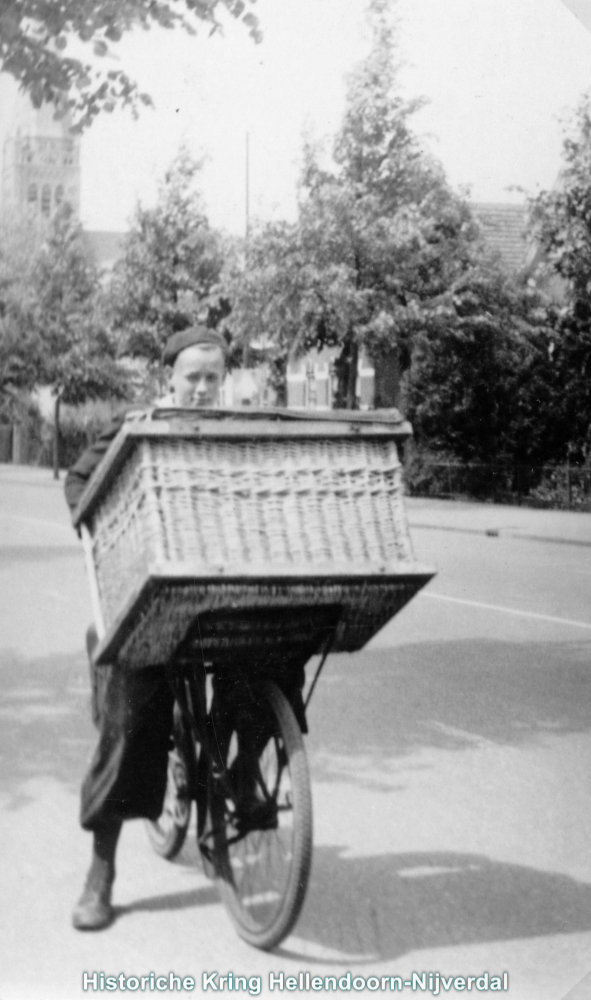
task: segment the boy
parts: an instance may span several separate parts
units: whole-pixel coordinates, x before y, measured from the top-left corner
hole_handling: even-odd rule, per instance
[[[106,927],[113,919],[111,896],[115,873],[115,854],[123,820],[139,817],[155,820],[160,816],[165,791],[173,712],[173,695],[161,667],[150,667],[133,673],[111,667],[103,667],[105,682],[103,704],[93,706],[93,714],[100,729],[99,742],[82,788],[81,805],[81,826],[93,834],[92,860],[83,892],[73,914],[73,926],[80,930],[96,930]],[[198,325],[172,335],[164,348],[163,363],[169,367],[169,395],[158,403],[159,407],[216,407],[225,372],[226,342],[216,331]],[[114,422],[96,442],[86,450],[68,473],[65,484],[66,499],[72,511],[123,422],[124,418]],[[89,648],[96,642],[96,632],[89,630]]]

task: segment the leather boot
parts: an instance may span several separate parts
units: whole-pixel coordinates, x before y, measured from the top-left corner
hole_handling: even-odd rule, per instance
[[[98,930],[106,927],[112,922],[114,914],[111,904],[111,895],[115,874],[115,857],[117,844],[122,824],[121,820],[115,820],[94,831],[93,856],[83,892],[74,910],[72,918],[73,926],[79,930]]]

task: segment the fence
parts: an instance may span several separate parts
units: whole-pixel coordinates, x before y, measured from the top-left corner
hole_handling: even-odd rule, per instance
[[[463,463],[438,459],[415,454],[411,456],[406,464],[406,479],[407,491],[410,495],[447,498],[487,500],[497,503],[503,503],[568,510],[591,511],[591,467],[570,465],[552,466],[534,466],[530,465]]]

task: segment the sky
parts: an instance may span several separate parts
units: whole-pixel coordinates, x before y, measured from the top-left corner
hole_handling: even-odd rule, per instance
[[[367,51],[368,39],[364,21],[365,0],[258,0],[257,9],[265,40],[257,46],[239,24],[228,23],[223,37],[202,32],[198,38],[157,29],[128,36],[116,49],[120,63],[152,96],[156,108],[143,110],[137,123],[125,112],[100,116],[82,140],[82,221],[88,229],[126,229],[138,199],[145,205],[154,204],[159,182],[182,143],[197,156],[205,154],[203,189],[211,222],[237,234],[245,230],[246,134],[249,138],[251,215],[263,218],[294,218],[298,165],[304,131],[327,138],[338,129],[344,107],[346,74]],[[424,96],[428,103],[413,119],[424,146],[441,160],[453,187],[467,187],[474,201],[517,201],[553,184],[559,171],[562,136],[561,118],[591,85],[591,0],[397,0],[401,87],[407,97]],[[9,118],[15,90],[6,79],[0,86],[0,140]]]

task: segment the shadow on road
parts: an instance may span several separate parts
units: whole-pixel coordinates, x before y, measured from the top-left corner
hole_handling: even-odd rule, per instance
[[[177,910],[215,904],[219,904],[219,893],[213,884],[193,890],[179,892],[140,899],[127,906],[119,906],[114,908],[116,917],[120,917],[130,913],[142,911],[147,912],[157,912]]]
[[[22,784],[28,779],[47,776],[58,780],[73,791],[79,788],[96,740],[96,733],[90,719],[88,669],[84,653],[28,661],[9,651],[0,651],[0,792],[10,798],[4,807],[15,808],[30,801]]]
[[[366,755],[378,780],[386,760],[429,746],[461,751],[480,739],[511,745],[530,744],[547,736],[586,732],[591,729],[591,643],[522,644],[478,639],[413,645],[331,658],[315,694],[310,715],[313,778],[335,778],[322,762],[333,754],[351,759]],[[349,857],[336,847],[315,848],[312,882],[295,937],[360,960],[392,959],[418,949],[591,931],[591,886],[565,875],[492,860],[482,855],[446,851]],[[82,649],[78,655],[26,661],[10,651],[0,652],[0,791],[8,796],[8,807],[16,810],[27,801],[26,779],[48,776],[77,791],[97,736],[90,722],[87,666]],[[206,906],[219,898],[212,886],[169,895],[140,899],[119,912],[162,911]],[[368,782],[345,767],[343,780]]]
[[[580,883],[568,876],[490,860],[486,856],[448,852],[395,854],[364,857],[344,857],[336,847],[315,848],[313,875],[305,907],[295,931],[295,937],[342,953],[344,965],[353,955],[356,961],[393,960],[411,951],[531,937],[591,931],[591,885]],[[297,947],[291,951],[288,944],[283,953],[297,956]],[[305,962],[311,962],[306,949]]]
[[[308,714],[310,728],[309,745],[315,778],[323,777],[323,759],[331,755],[346,757],[362,756],[368,765],[374,765],[377,779],[384,759],[429,747],[463,750],[484,741],[516,746],[552,735],[591,731],[591,641],[564,643],[519,643],[470,638],[460,641],[426,642],[330,658],[315,691]]]
[[[485,740],[518,746],[547,736],[591,731],[591,642],[524,644],[479,639],[449,642],[425,643],[330,658],[315,692],[309,712],[310,734],[308,741],[313,777],[367,782],[367,767],[361,779],[345,767],[339,775],[329,764],[330,757],[363,758],[374,770],[377,788],[385,760],[427,747],[463,750]],[[11,794],[13,807],[22,802],[22,784],[26,779],[48,775],[77,791],[97,738],[90,721],[89,690],[85,653],[28,661],[7,650],[0,652],[0,791]]]

